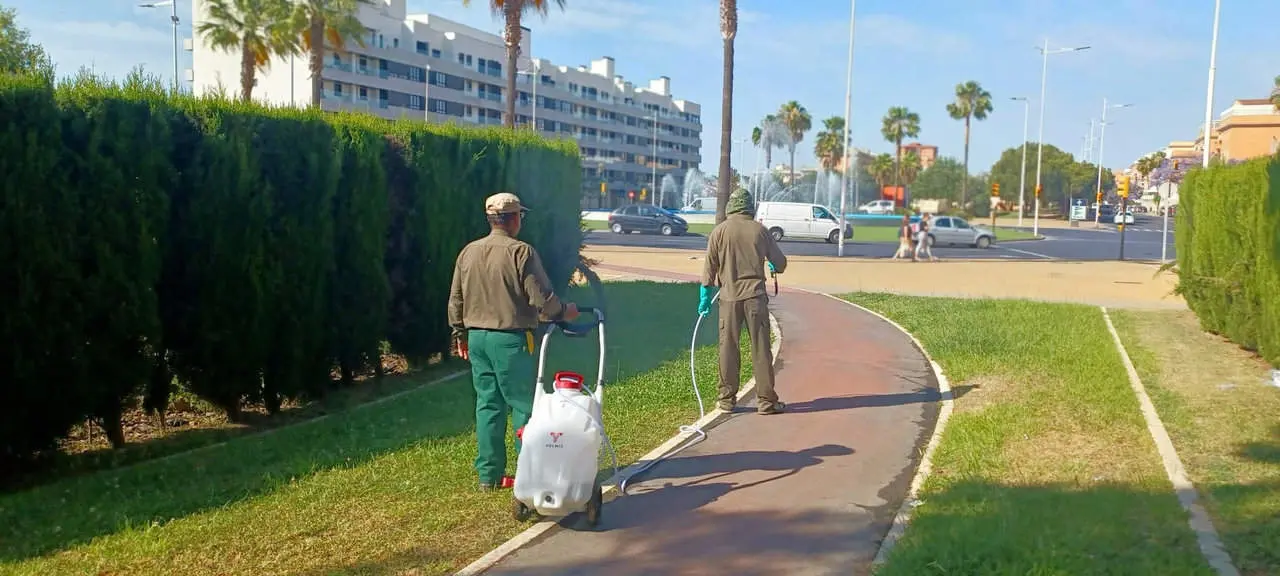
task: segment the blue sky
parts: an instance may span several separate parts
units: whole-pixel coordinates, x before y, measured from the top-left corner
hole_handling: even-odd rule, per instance
[[[1036,141],[1041,59],[1035,48],[1047,36],[1052,47],[1091,45],[1090,51],[1050,57],[1044,140],[1079,155],[1091,119],[1100,116],[1103,97],[1135,107],[1111,112],[1104,161],[1115,168],[1176,139],[1193,139],[1203,119],[1213,11],[1213,0],[864,0],[859,3],[854,75],[853,136],[856,146],[884,152],[892,149],[879,135],[879,120],[890,106],[905,105],[922,116],[921,141],[939,146],[941,155],[961,156],[964,127],[944,113],[956,83],[976,79],[995,96],[995,112],[973,130],[971,164],[974,173],[986,170],[1005,148],[1017,145],[1023,132],[1023,106],[1009,96],[1032,97],[1029,140]],[[607,54],[615,58],[618,73],[637,81],[667,74],[676,96],[703,104],[703,171],[713,172],[718,158],[722,52],[716,0],[568,0],[568,10],[530,19],[534,55],[573,66]],[[786,100],[798,100],[816,119],[843,114],[849,10],[848,0],[740,0],[733,132],[735,139],[749,136],[751,127]],[[48,50],[63,73],[88,65],[107,75],[122,75],[137,63],[167,78],[172,68],[168,9],[141,9],[129,0],[2,0],[19,11],[19,19]],[[1280,67],[1280,53],[1269,40],[1280,17],[1280,1],[1236,0],[1224,3],[1219,44],[1215,116],[1235,98],[1265,98]],[[410,10],[431,12],[497,33],[501,28],[481,0],[464,9],[460,0],[409,0]],[[797,164],[811,164],[814,130],[797,148]],[[750,170],[756,158],[753,149],[735,153],[735,164]],[[189,35],[190,2],[178,0],[184,35]]]

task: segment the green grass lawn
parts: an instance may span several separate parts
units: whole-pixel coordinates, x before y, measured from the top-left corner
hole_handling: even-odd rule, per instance
[[[854,225],[854,242],[890,243],[897,242],[897,227],[891,226]],[[1027,240],[1035,238],[1030,232],[1012,228],[999,227],[995,229],[998,242],[1008,241]],[[715,227],[711,224],[690,223],[688,228],[691,234],[707,235]],[[590,221],[584,220],[583,224],[588,230],[608,231],[608,223],[603,221]]]
[[[1201,332],[1196,316],[1190,311],[1111,311],[1112,318],[1192,481],[1196,484],[1234,563],[1246,575],[1278,574],[1280,570],[1280,390],[1269,384],[1271,368],[1257,357],[1220,338]]]
[[[0,574],[141,574],[174,575],[399,573],[416,568],[415,574],[449,574],[528,526],[510,519],[510,492],[475,492],[474,395],[467,377],[419,388],[385,403],[359,406],[322,420],[285,427],[268,434],[241,437],[207,449],[67,479],[0,498]],[[624,465],[676,433],[676,427],[698,416],[688,377],[688,346],[697,294],[695,285],[659,283],[612,283],[605,290],[610,301],[608,375],[604,420]],[[555,340],[547,370],[573,369],[594,377],[595,337],[582,340]],[[697,359],[703,398],[713,398],[717,367],[714,329],[704,327]],[[585,305],[593,303],[581,292],[572,295]],[[744,380],[750,375],[749,358],[744,354]]]
[[[878,576],[937,574],[1132,575],[1211,575],[1162,467],[1099,310],[1095,307],[1000,300],[969,300],[856,294],[845,297],[889,316],[916,335],[944,369],[956,394],[955,410],[933,459],[933,472],[922,489],[922,503]]]

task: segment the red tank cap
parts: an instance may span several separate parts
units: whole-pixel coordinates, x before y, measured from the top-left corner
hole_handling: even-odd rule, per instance
[[[524,431],[524,427],[523,426],[518,429],[517,428],[516,435],[515,433],[517,439],[522,439],[523,431]]]
[[[555,389],[570,389],[581,390],[583,385],[584,379],[582,375],[573,372],[564,371],[555,373],[554,382]]]

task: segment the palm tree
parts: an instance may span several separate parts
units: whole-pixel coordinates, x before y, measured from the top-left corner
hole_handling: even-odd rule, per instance
[[[721,139],[720,144],[719,174],[717,188],[716,224],[722,222],[726,218],[725,211],[729,196],[731,194],[729,177],[731,164],[733,83],[734,71],[734,44],[738,27],[738,16],[736,0],[720,0],[720,26],[723,42],[722,97]]]
[[[1271,92],[1270,99],[1277,111],[1280,111],[1280,76],[1277,76],[1274,80],[1274,86]]]
[[[771,169],[772,153],[773,148],[782,148],[785,144],[786,136],[775,114],[770,114],[765,117],[761,124],[753,129],[751,138],[753,145],[763,148],[765,156],[765,163],[766,169]]]
[[[905,107],[891,107],[886,115],[882,120],[882,136],[888,141],[895,144],[896,149],[895,156],[898,167],[896,185],[901,186],[902,182],[901,178],[902,142],[905,138],[911,138],[918,137],[920,129],[920,116]],[[904,193],[904,204],[908,200]]]
[[[503,125],[508,128],[515,128],[515,107],[518,94],[516,86],[517,65],[522,37],[522,23],[524,14],[531,11],[536,12],[545,18],[552,3],[556,4],[562,11],[565,7],[567,0],[489,0],[491,11],[496,15],[501,15],[504,20],[504,42],[507,54],[506,71],[506,112]],[[469,6],[472,0],[463,0],[463,6]]]
[[[363,48],[365,44],[362,37],[366,29],[356,16],[360,3],[371,4],[372,0],[299,0],[294,13],[294,29],[301,38],[301,47],[308,53],[311,84],[311,106],[320,107],[323,91],[322,75],[326,45],[336,50],[342,50],[347,40],[353,39]]]
[[[797,145],[803,138],[804,134],[812,128],[812,118],[804,107],[794,100],[783,105],[777,115],[778,120],[785,129],[787,136],[785,142],[790,156],[790,183],[795,186],[795,153]]]
[[[207,19],[200,23],[196,28],[210,48],[226,52],[241,51],[241,68],[240,72],[241,96],[245,102],[251,99],[257,71],[265,70],[272,57],[276,55],[296,53],[298,49],[298,38],[293,27],[292,6],[289,0],[208,0]]]
[[[873,159],[867,169],[868,172],[876,182],[880,188],[877,194],[877,198],[882,196],[884,187],[890,183],[894,173],[895,162],[893,157],[886,153],[882,153]]]
[[[946,108],[951,118],[964,121],[965,127],[964,156],[964,176],[961,189],[961,210],[967,206],[967,191],[971,119],[984,120],[993,109],[991,94],[982,88],[980,84],[974,81],[969,81],[955,86],[955,101],[948,104]]]
[[[923,170],[921,160],[915,152],[911,151],[906,154],[902,160],[902,182],[909,186],[914,183],[922,170]]]
[[[834,116],[823,120],[824,130],[819,133],[815,142],[814,152],[822,167],[828,171],[835,171],[839,166],[844,154],[844,147],[842,142],[844,133],[845,121],[842,117]]]

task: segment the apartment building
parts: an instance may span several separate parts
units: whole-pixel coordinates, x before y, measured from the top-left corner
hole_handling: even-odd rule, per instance
[[[938,147],[934,145],[923,144],[918,142],[903,144],[902,149],[902,153],[904,157],[909,153],[915,153],[920,160],[922,170],[928,169],[934,164],[938,156]]]
[[[606,56],[578,66],[558,65],[544,59],[523,57],[532,53],[532,30],[524,29],[517,86],[516,124],[528,128],[534,125],[545,136],[575,139],[583,157],[583,207],[610,207],[649,195],[668,173],[680,183],[687,171],[700,165],[701,131],[700,105],[672,97],[670,77],[661,77],[639,86],[617,74],[613,58]],[[329,110],[362,110],[388,119],[501,126],[506,100],[506,52],[502,37],[430,14],[407,14],[405,0],[374,0],[360,6],[358,17],[366,27],[363,46],[351,40],[340,50],[329,50],[324,57],[322,109]],[[306,56],[274,59],[265,72],[259,72],[254,91],[255,100],[276,105],[309,106],[312,93]],[[193,90],[198,94],[224,90],[233,95],[239,88],[240,55],[211,50],[197,32],[193,42]],[[197,28],[203,19],[205,0],[193,0],[193,20]]]

